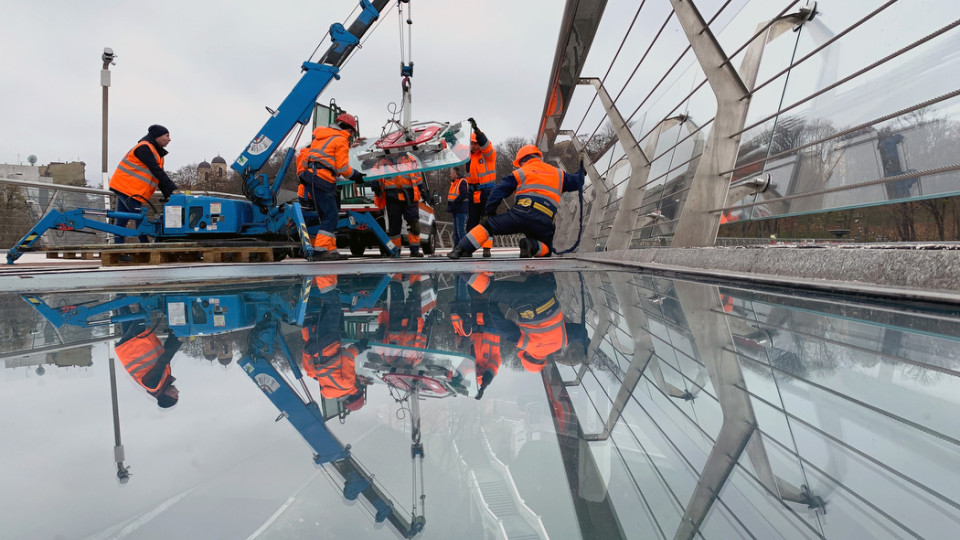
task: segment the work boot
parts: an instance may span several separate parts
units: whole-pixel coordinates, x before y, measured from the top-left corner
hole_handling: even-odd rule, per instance
[[[471,253],[467,253],[465,249],[458,245],[459,246],[455,246],[447,256],[451,259],[458,259],[462,256],[469,257],[473,255]]]
[[[491,248],[483,248],[483,256],[484,258],[488,258],[492,257]]]
[[[316,252],[316,251],[310,256],[306,259],[310,262],[320,262],[335,261],[342,260],[347,258],[338,252],[334,250],[324,250],[326,251]]]
[[[523,238],[519,240],[520,258],[529,258],[533,257],[533,248],[532,243],[528,238]]]
[[[410,253],[410,257],[413,258],[420,258],[424,257],[424,256],[419,249],[417,249],[411,248]]]

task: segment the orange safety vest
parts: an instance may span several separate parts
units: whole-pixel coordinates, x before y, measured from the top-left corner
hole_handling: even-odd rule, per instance
[[[452,182],[451,182],[448,194],[448,202],[453,202],[459,197],[461,193],[461,189],[466,189],[466,184],[465,179],[461,177],[456,179]]]
[[[155,147],[147,141],[141,141],[131,149],[120,162],[109,182],[109,187],[119,192],[146,202],[155,193],[160,181],[151,173],[149,169],[134,153],[139,147],[146,145],[151,151],[156,161],[161,168],[163,167],[163,159]]]
[[[157,395],[171,377],[171,370],[169,363],[165,368],[163,374],[156,386],[152,387],[146,385],[143,380],[147,373],[152,369],[165,349],[156,335],[152,330],[148,330],[115,347],[115,352],[126,370],[134,379],[137,383],[144,387],[151,395]]]
[[[401,155],[397,159],[393,160],[382,159],[378,164],[378,169],[382,169],[381,175],[384,172],[397,172],[396,176],[381,178],[381,187],[385,190],[395,190],[414,186],[415,200],[419,200],[419,187],[422,182],[422,174],[414,172],[404,172],[411,168],[415,168],[419,166],[416,160],[406,155]],[[400,200],[405,200],[405,196],[402,193],[398,194]]]
[[[482,146],[479,151],[471,154],[467,177],[467,182],[476,188],[482,188],[493,187],[496,180],[496,166],[497,154],[488,138],[486,145]],[[480,202],[477,195],[476,202]]]
[[[341,130],[322,126],[314,131],[314,138],[307,152],[305,169],[314,169],[317,176],[331,183],[336,183],[336,176],[350,177],[353,173],[353,169],[349,166],[349,133],[345,130]]]

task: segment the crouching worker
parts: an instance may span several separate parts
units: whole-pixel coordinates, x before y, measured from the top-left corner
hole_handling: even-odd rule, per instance
[[[336,189],[337,178],[341,176],[362,185],[365,174],[351,168],[349,164],[349,150],[351,142],[357,135],[357,121],[352,115],[345,113],[338,116],[333,127],[319,127],[314,132],[311,144],[303,159],[304,169],[298,178],[304,187],[304,198],[311,199],[319,217],[319,229],[312,243],[315,252],[307,259],[311,261],[327,261],[345,258],[337,252],[335,235],[339,211],[339,202]]]
[[[521,233],[526,237],[520,240],[520,257],[550,257],[555,229],[554,221],[562,193],[581,190],[584,180],[584,172],[582,168],[576,174],[567,173],[544,162],[540,151],[535,145],[527,145],[519,149],[513,164],[517,168],[509,175],[501,179],[491,193],[484,210],[486,215],[480,224],[470,230],[467,235],[447,256],[452,259],[468,256],[483,245],[491,236]],[[496,215],[499,203],[516,191],[516,203],[507,213]]]

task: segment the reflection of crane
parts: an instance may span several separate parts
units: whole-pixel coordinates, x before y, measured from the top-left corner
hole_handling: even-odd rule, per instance
[[[279,418],[286,418],[313,450],[315,464],[328,464],[343,480],[343,497],[349,500],[363,499],[373,507],[376,521],[386,521],[405,538],[417,535],[425,527],[423,471],[424,448],[421,441],[419,399],[476,393],[470,357],[438,351],[373,343],[357,361],[357,374],[381,382],[407,394],[400,400],[409,403],[414,427],[411,439],[411,455],[413,470],[414,505],[410,517],[400,514],[392,501],[351,453],[351,447],[340,442],[326,425],[327,419],[347,414],[337,402],[337,410],[328,411],[314,400],[284,337],[284,325],[303,326],[309,307],[312,288],[310,277],[302,280],[275,281],[255,289],[225,288],[211,291],[186,291],[124,296],[98,304],[68,305],[53,309],[36,295],[22,296],[55,327],[70,325],[84,327],[102,326],[127,321],[152,322],[165,318],[170,332],[179,337],[215,335],[250,329],[246,351],[238,364],[280,411]],[[350,285],[341,285],[340,303],[345,309],[370,310],[380,299],[391,276],[384,277],[350,292]],[[285,359],[305,398],[274,364],[273,359],[279,355]],[[421,361],[414,367],[383,364],[384,359],[406,358],[415,353]],[[124,471],[122,459],[118,456],[118,476]]]

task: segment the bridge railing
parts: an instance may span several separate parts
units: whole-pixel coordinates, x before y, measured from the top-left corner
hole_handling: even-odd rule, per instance
[[[943,231],[945,217],[949,236],[955,231],[949,213],[960,215],[960,208],[937,202],[960,193],[960,108],[960,59],[953,54],[960,39],[960,8],[947,0],[935,0],[919,14],[909,2],[887,1],[877,5],[830,0],[815,2],[749,0],[709,1],[655,0],[631,4],[607,2],[568,2],[555,59],[536,143],[571,171],[582,154],[588,167],[581,251],[609,250],[652,245],[679,247],[715,245],[721,223],[759,221],[855,209],[890,233],[913,225],[902,203],[918,201]],[[558,217],[558,230],[568,230],[579,221],[579,212],[568,205]],[[834,223],[825,218],[821,228],[859,235],[855,223]]]

